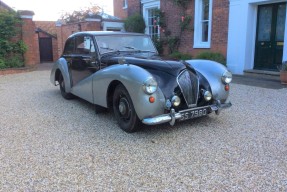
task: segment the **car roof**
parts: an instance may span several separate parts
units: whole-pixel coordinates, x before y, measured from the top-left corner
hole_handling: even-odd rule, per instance
[[[142,36],[142,35],[146,36],[146,34],[138,33],[123,32],[107,31],[85,31],[81,32],[77,32],[73,34],[68,38],[70,38],[74,36],[81,35],[90,35],[99,36],[114,35],[129,35]]]

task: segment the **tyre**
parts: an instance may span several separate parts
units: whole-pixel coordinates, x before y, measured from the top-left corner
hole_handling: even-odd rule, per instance
[[[121,84],[119,84],[116,88],[114,92],[113,99],[113,109],[115,117],[121,129],[125,131],[126,132],[131,133],[137,131],[140,124],[140,120],[138,118],[133,105],[132,101],[128,92],[125,87]]]
[[[65,90],[65,84],[64,79],[62,73],[60,73],[58,83],[59,81],[59,83],[61,94],[65,99],[69,100],[74,98],[74,95],[70,93],[67,93]]]

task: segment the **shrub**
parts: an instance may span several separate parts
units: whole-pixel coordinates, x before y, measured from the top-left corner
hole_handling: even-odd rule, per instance
[[[0,58],[0,69],[2,69],[6,68],[6,66],[4,60]]]
[[[203,52],[199,54],[196,57],[196,59],[198,59],[210,60],[220,63],[224,65],[226,65],[226,60],[224,56],[220,53],[208,52]]]
[[[175,52],[169,55],[169,57],[173,59],[182,60],[187,60],[192,59],[192,56],[190,54],[186,53]]]
[[[163,45],[164,41],[159,38],[155,37],[152,38],[152,39],[155,46],[157,50],[160,55],[163,53]]]
[[[22,67],[23,65],[23,59],[22,55],[27,49],[27,47],[22,40],[17,40],[17,36],[21,34],[21,25],[22,21],[21,20],[16,13],[12,12],[8,12],[4,11],[5,12],[0,12],[0,63],[0,67],[1,69],[5,68]]]
[[[126,31],[129,32],[144,33],[145,31],[146,26],[145,23],[144,18],[139,14],[135,14],[135,15],[128,17],[124,22],[124,26]]]
[[[5,59],[5,64],[7,68],[17,68],[22,67],[24,66],[23,59],[20,55],[14,55],[9,58]]]

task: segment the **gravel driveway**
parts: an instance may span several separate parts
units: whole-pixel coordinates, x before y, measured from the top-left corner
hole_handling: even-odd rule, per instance
[[[234,107],[222,112],[220,116],[213,114],[208,117],[178,124],[172,127],[167,124],[152,127],[146,126],[142,131],[132,134],[125,133],[118,127],[112,113],[108,113],[96,115],[92,105],[79,99],[68,101],[62,98],[58,89],[49,83],[50,71],[36,71],[23,74],[0,76],[0,191],[130,191],[281,191],[287,191],[287,89],[274,90],[233,84],[230,98]]]

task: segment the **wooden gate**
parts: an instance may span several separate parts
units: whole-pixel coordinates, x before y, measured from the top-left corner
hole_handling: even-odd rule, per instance
[[[39,39],[40,55],[40,61],[42,62],[53,61],[53,54],[52,41],[52,37],[42,37],[40,38]]]

